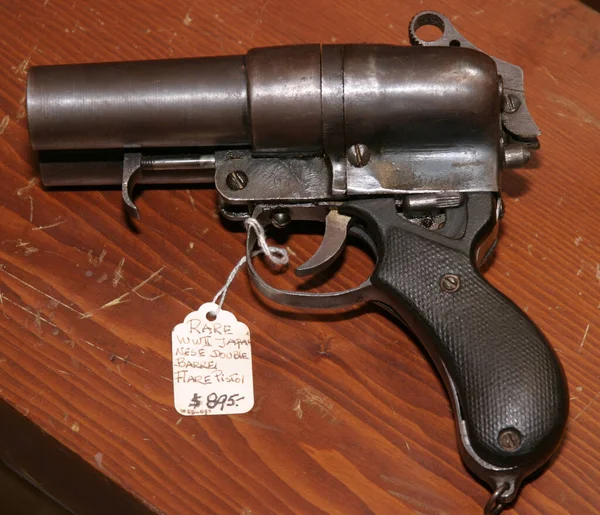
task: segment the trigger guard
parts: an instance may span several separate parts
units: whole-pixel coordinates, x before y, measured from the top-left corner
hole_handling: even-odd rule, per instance
[[[376,299],[377,293],[369,278],[356,288],[332,293],[318,293],[298,292],[278,289],[268,284],[260,275],[254,266],[252,258],[257,242],[255,231],[249,231],[246,241],[246,256],[248,272],[252,283],[261,294],[268,299],[278,304],[291,307],[304,308],[327,309],[344,308]]]

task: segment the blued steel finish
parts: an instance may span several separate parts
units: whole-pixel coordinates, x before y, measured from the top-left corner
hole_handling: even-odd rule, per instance
[[[214,146],[221,145],[234,146],[250,144],[246,79],[243,55],[226,57],[35,67],[29,71],[27,89],[27,108],[31,141],[34,150],[60,150],[161,147]]]
[[[498,121],[500,110],[500,98],[498,94],[498,74],[493,60],[485,54],[466,49],[460,51],[446,47],[416,48],[386,45],[346,45],[344,49],[344,97],[345,133],[347,146],[360,142],[375,150],[384,147],[412,149],[452,147],[460,141],[461,146],[474,146],[500,139]]]
[[[250,50],[247,55],[246,64],[248,80],[249,109],[253,151],[257,154],[264,154],[322,153],[323,145],[321,113],[321,54],[320,45],[301,45],[256,49]]]
[[[95,152],[81,151],[70,152],[56,151],[48,151],[40,152],[38,156],[38,164],[43,185],[48,188],[65,187],[81,187],[116,186],[121,184],[123,172],[123,163],[126,152],[122,150],[108,150]],[[169,155],[156,155],[161,151],[157,149],[150,152],[153,157],[142,159],[145,168],[143,177],[137,182],[141,184],[177,184],[181,185],[210,183],[214,182],[214,165],[215,161],[213,155],[195,155],[180,153]]]
[[[498,74],[493,60],[486,55],[471,50],[440,47],[423,48],[421,52],[413,48],[381,45],[347,45],[344,49],[344,116],[346,145],[365,144],[372,152],[367,166],[348,167],[347,185],[348,193],[353,194],[451,190],[462,191],[497,191],[501,161],[499,157],[501,130],[498,122],[500,115],[500,98],[498,92]]]
[[[324,152],[330,163],[332,176],[331,185],[331,193],[334,198],[339,198],[345,196],[347,189],[347,175],[346,171],[347,163],[345,155],[346,151],[344,119],[344,92],[343,55],[344,45],[326,45],[322,47],[321,66],[321,96],[322,108],[323,142]]]
[[[32,144],[35,150],[51,151],[62,150],[129,149],[146,155],[148,147],[251,148],[258,167],[266,156],[321,156],[315,170],[326,169],[328,187],[324,197],[342,198],[347,195],[450,191],[498,191],[500,144],[498,77],[493,60],[484,54],[467,49],[429,47],[420,49],[386,45],[304,45],[250,50],[247,56],[43,67],[33,67],[28,78],[28,114]],[[40,159],[44,185],[120,184],[120,178],[103,163],[84,158],[76,165],[90,164],[77,170],[71,157],[62,162],[50,151]],[[231,202],[284,198],[275,180],[263,184],[252,199],[247,191],[239,198],[220,191]],[[370,159],[359,164],[346,158],[348,146],[365,149]],[[197,175],[176,173],[166,182],[193,183]],[[315,199],[314,191],[301,192],[301,188],[293,197],[298,200]]]

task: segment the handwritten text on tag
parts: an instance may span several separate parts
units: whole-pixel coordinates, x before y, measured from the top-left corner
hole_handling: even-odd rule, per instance
[[[198,310],[187,315],[183,323],[177,325],[172,332],[174,398],[176,410],[181,414],[189,416],[198,415],[237,414],[249,412],[254,403],[250,333],[248,327],[237,320],[233,314],[224,310],[219,310],[216,319],[210,320],[206,316],[217,311],[217,303],[205,303]]]

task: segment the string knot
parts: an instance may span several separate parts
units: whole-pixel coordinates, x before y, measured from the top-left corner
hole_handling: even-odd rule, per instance
[[[289,256],[287,250],[283,248],[275,246],[269,246],[266,241],[266,236],[264,228],[256,218],[250,217],[245,220],[244,223],[249,235],[250,230],[254,230],[256,234],[258,244],[266,258],[274,264],[280,266],[284,266],[288,264],[289,260]]]
[[[289,264],[289,256],[287,250],[283,248],[275,246],[269,246],[266,240],[266,234],[263,226],[255,217],[249,217],[244,222],[247,232],[247,237],[249,237],[251,231],[254,231],[257,237],[257,242],[260,249],[252,253],[252,257],[263,253],[269,262],[281,267]],[[238,262],[232,270],[228,277],[226,282],[222,288],[216,294],[212,302],[218,305],[217,309],[214,315],[217,316],[223,306],[228,289],[239,271],[243,267],[247,260],[246,254]]]

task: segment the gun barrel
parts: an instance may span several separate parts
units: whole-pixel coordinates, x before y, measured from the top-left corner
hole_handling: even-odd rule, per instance
[[[253,49],[246,55],[168,60],[32,67],[29,71],[27,105],[30,135],[33,148],[39,152],[42,181],[48,186],[120,184],[111,155],[130,151],[150,155],[200,153],[239,149],[252,150],[252,157],[327,156],[332,168],[332,191],[341,195],[418,189],[495,190],[500,162],[500,92],[497,66],[490,57],[470,49],[433,47],[416,48],[385,45],[301,45]],[[205,169],[182,170],[179,163],[165,163],[153,176],[166,178],[166,183],[181,184],[212,180]],[[372,156],[368,166],[347,166],[346,149],[359,144],[367,146]]]
[[[31,141],[34,150],[67,150],[154,147],[225,146],[250,145],[245,64],[244,56],[226,56],[224,57],[34,67],[29,71],[27,87],[27,108]]]

